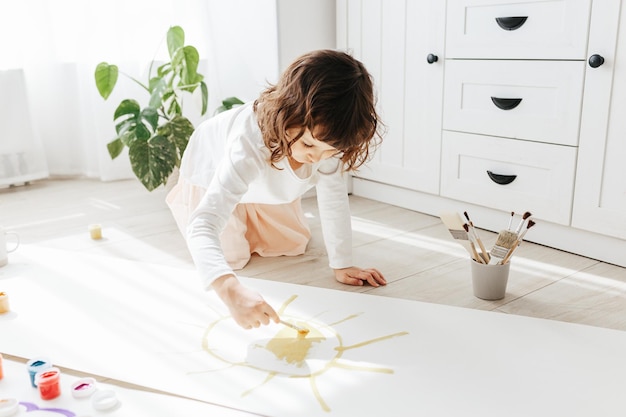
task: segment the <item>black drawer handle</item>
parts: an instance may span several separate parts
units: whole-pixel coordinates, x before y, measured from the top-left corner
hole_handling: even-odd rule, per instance
[[[503,110],[510,110],[515,108],[521,103],[522,99],[523,98],[503,98],[493,97],[492,95],[491,99],[494,104],[499,108]]]
[[[490,179],[494,182],[500,185],[506,185],[511,183],[516,179],[517,175],[506,175],[496,174],[491,171],[487,171],[487,173]]]
[[[497,23],[501,28],[505,30],[512,31],[517,29],[521,27],[526,21],[529,16],[518,16],[516,17],[500,17],[495,19]]]

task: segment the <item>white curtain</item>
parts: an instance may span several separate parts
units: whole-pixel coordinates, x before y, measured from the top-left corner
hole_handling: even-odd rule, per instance
[[[86,176],[109,180],[133,177],[125,152],[113,161],[108,154],[106,145],[115,135],[112,113],[123,98],[134,98],[144,104],[148,101],[147,93],[121,74],[116,89],[106,102],[100,97],[95,86],[94,69],[102,60],[119,66],[120,70],[145,82],[150,61],[168,58],[165,36],[169,26],[180,25],[185,31],[185,42],[198,48],[201,60],[199,71],[205,75],[209,90],[209,114],[201,118],[197,96],[185,102],[185,114],[196,124],[208,117],[225,97],[236,96],[244,100],[254,99],[267,82],[274,82],[278,74],[276,8],[274,0],[109,0],[102,2],[83,0],[0,0],[0,38],[2,42],[2,54],[0,58],[0,76],[18,70],[23,76],[26,119],[30,121],[30,129],[23,129],[21,142],[39,146],[42,159],[40,163],[51,176]],[[14,139],[0,134],[0,152]],[[6,114],[0,114],[0,130],[11,121]]]

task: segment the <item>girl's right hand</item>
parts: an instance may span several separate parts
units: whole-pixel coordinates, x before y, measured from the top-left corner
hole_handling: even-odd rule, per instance
[[[263,325],[269,324],[271,320],[278,324],[279,320],[278,314],[275,311],[263,298],[259,293],[241,284],[235,275],[226,275],[214,281],[213,286],[218,295],[228,308],[233,318],[239,326],[245,329],[257,328]]]

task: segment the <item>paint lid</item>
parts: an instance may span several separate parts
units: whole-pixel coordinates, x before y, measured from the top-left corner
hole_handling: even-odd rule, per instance
[[[0,417],[7,417],[15,415],[18,411],[19,404],[17,400],[13,398],[3,399],[0,398]]]
[[[85,377],[87,378],[82,378],[74,382],[71,386],[71,392],[74,398],[84,398],[89,396],[93,394],[96,390],[96,379],[89,377]]]
[[[109,410],[119,405],[119,401],[116,394],[113,390],[98,390],[93,394],[92,401],[92,406],[97,410]]]

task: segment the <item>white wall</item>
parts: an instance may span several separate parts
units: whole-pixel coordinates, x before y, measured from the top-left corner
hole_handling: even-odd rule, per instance
[[[282,72],[294,59],[303,53],[317,49],[336,49],[336,0],[277,0],[278,24],[279,67]]]
[[[276,82],[281,72],[298,56],[311,50],[336,47],[335,0],[209,0],[209,11],[210,51],[202,55],[210,57],[207,70],[212,74],[209,87],[210,99],[209,109],[215,109],[223,98],[235,95],[245,101],[252,100],[270,83]]]
[[[278,61],[276,0],[209,0],[209,19],[207,23],[209,32],[209,50],[202,55],[209,57],[208,69],[210,82],[209,86],[210,102],[209,109],[215,109],[223,97],[236,96],[246,101],[253,100],[269,81],[275,81],[279,72]]]

